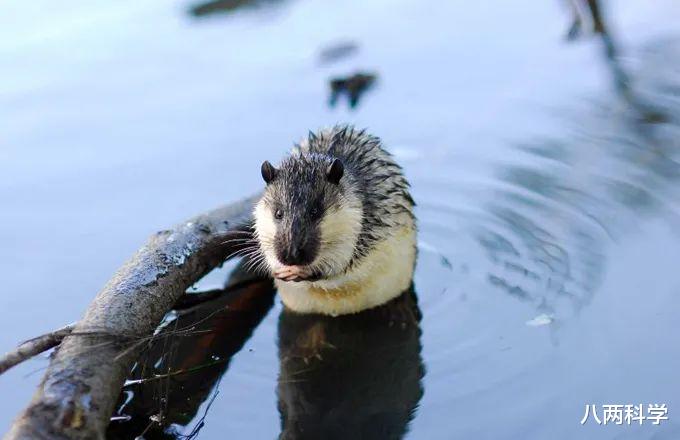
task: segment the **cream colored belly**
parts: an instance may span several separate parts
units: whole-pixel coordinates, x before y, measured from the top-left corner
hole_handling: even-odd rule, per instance
[[[404,227],[389,238],[379,243],[368,257],[350,271],[338,277],[311,282],[288,282],[276,280],[276,285],[285,306],[294,311],[305,313],[320,313],[334,316],[344,314],[354,313],[383,304],[396,297],[410,286],[412,279],[416,255],[416,233],[414,227]]]

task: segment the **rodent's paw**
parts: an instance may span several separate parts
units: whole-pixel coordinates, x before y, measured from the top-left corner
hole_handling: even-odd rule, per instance
[[[297,282],[305,280],[313,274],[309,268],[300,266],[282,266],[274,272],[274,277],[283,281],[292,281]]]

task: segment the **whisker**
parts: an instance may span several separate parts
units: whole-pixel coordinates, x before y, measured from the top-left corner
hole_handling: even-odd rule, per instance
[[[233,252],[225,257],[225,261],[227,259],[231,259],[231,258],[244,255],[243,253],[246,252],[250,252],[254,250],[251,248],[244,248]]]

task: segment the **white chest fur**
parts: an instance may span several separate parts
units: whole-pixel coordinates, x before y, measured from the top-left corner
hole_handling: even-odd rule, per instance
[[[416,229],[410,225],[400,229],[386,239],[377,244],[368,256],[362,259],[360,263],[344,274],[333,278],[316,281],[287,282],[276,279],[276,285],[285,306],[294,311],[305,313],[320,313],[334,316],[353,313],[383,304],[396,297],[409,287],[412,279],[416,255]]]

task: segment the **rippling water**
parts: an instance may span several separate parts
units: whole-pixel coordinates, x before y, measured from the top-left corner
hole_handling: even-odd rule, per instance
[[[162,356],[152,350],[139,362],[160,370],[191,369],[198,340],[203,368],[152,384],[142,397],[139,384],[128,383],[121,418],[133,405],[175,412],[172,430],[201,438],[274,438],[281,432],[280,412],[291,415],[302,400],[313,406],[341,402],[356,410],[353,420],[375,415],[373,426],[408,431],[407,438],[679,439],[680,352],[677,343],[680,284],[679,184],[680,174],[680,8],[672,1],[639,2],[618,0],[603,5],[609,36],[589,34],[567,43],[571,9],[557,2],[474,3],[470,2],[358,1],[339,3],[299,1],[129,2],[19,2],[3,5],[0,20],[0,198],[2,205],[0,272],[3,278],[1,352],[32,335],[74,321],[119,264],[151,233],[195,213],[254,192],[260,187],[258,166],[263,159],[277,160],[308,129],[347,120],[382,137],[406,169],[418,206],[420,252],[414,287],[422,320],[401,332],[370,327],[394,316],[325,322],[294,321],[268,295],[268,283],[239,286],[213,304],[231,306],[221,316],[200,308],[168,320],[166,329],[177,329],[193,318],[215,331]],[[666,403],[670,419],[658,426],[580,425],[586,405]],[[345,367],[326,371],[347,392],[343,395],[320,375],[283,362],[299,341],[318,342],[319,328],[328,339],[351,350],[327,363]],[[33,361],[0,377],[1,402],[0,429],[4,429],[31,394],[47,361]],[[357,73],[377,74],[353,110],[343,98],[330,107],[328,81]],[[220,284],[231,265],[197,285],[201,290]],[[391,310],[417,322],[410,301]],[[339,417],[338,435],[352,423]],[[376,417],[386,407],[391,417]]]

